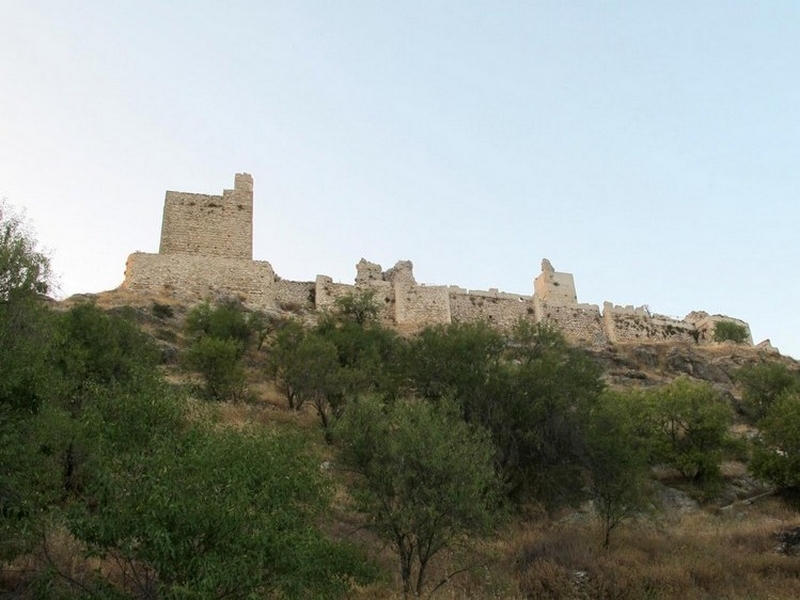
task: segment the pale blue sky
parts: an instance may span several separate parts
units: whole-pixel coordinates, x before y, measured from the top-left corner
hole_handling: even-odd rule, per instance
[[[234,172],[249,171],[255,178],[255,254],[287,279],[312,280],[319,272],[350,283],[361,256],[390,268],[397,259],[412,259],[418,281],[531,294],[542,256],[574,276],[580,302],[648,305],[653,312],[681,317],[694,309],[726,314],[749,321],[756,342],[768,337],[784,352],[800,358],[799,206],[800,172],[800,2],[488,2],[301,2],[56,1],[0,0],[4,24],[0,43],[0,196],[26,211],[42,243],[50,249],[63,294],[115,288],[122,280],[126,255],[136,250],[156,252],[165,189],[214,193],[232,185]]]

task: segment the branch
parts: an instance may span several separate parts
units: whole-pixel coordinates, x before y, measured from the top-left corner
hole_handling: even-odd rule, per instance
[[[441,587],[446,584],[455,576],[481,566],[486,563],[479,564],[473,564],[457,570],[450,573],[435,586],[428,595],[428,598],[431,598],[436,591]]]

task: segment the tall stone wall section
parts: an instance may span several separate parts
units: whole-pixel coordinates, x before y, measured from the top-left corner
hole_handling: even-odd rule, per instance
[[[451,317],[450,305],[447,287],[441,286],[399,285],[394,288],[395,305],[394,320],[398,329],[411,333],[428,326],[451,323]]]
[[[598,345],[606,343],[608,338],[603,326],[603,321],[599,309],[596,305],[584,304],[564,304],[546,303],[539,301],[537,297],[534,304],[537,322],[543,322],[555,325],[564,334],[565,338],[574,343]]]
[[[168,191],[165,198],[159,254],[186,254],[213,257],[225,257],[252,260],[253,183],[250,174],[236,174],[233,190],[224,190],[222,195],[213,195]]]
[[[460,322],[471,322],[481,320],[485,321],[503,330],[509,330],[521,319],[534,319],[533,297],[504,293],[494,289],[486,291],[478,290],[469,290],[453,286],[449,290],[449,297],[452,320]]]
[[[129,256],[126,266],[124,288],[136,292],[141,292],[188,301],[194,301],[208,297],[215,299],[230,297],[237,298],[250,307],[260,310],[272,309],[275,305],[275,273],[267,261],[253,261],[221,257],[207,257],[188,255],[170,255],[135,253]]]

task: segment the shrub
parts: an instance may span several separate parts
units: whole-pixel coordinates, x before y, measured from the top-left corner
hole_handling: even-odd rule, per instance
[[[373,401],[366,400],[349,404],[339,425],[342,443],[341,462],[361,476],[354,491],[361,509],[365,511],[375,532],[389,543],[398,554],[405,596],[421,594],[425,586],[427,569],[431,560],[437,553],[468,533],[479,533],[490,523],[497,483],[492,465],[492,450],[488,432],[464,423],[445,402],[437,406],[421,401],[399,401],[386,408]]]
[[[731,341],[738,344],[747,341],[748,337],[747,329],[744,325],[730,321],[720,321],[716,323],[714,330],[714,342],[720,342]]]
[[[239,358],[241,346],[233,340],[207,336],[199,339],[189,348],[184,358],[186,366],[202,375],[205,381],[205,393],[210,399],[222,401],[227,400],[239,400],[243,398],[245,393],[245,377]]]
[[[168,319],[174,317],[174,311],[172,307],[166,304],[162,304],[154,302],[152,306],[152,314],[156,317],[160,319]]]
[[[96,597],[179,598],[335,598],[344,594],[353,575],[362,576],[367,571],[364,560],[347,547],[327,540],[316,527],[316,519],[327,505],[329,490],[318,467],[318,459],[309,454],[300,438],[252,429],[223,431],[197,427],[182,435],[157,437],[148,442],[146,454],[141,449],[115,457],[94,490],[94,505],[75,508],[70,515],[70,528],[96,555],[113,559],[121,572],[116,584],[124,595],[90,595]]]

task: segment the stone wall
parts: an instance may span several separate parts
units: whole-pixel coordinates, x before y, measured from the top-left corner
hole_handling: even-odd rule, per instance
[[[409,333],[422,329],[427,326],[451,323],[450,303],[447,288],[443,286],[427,286],[404,284],[397,284],[393,289],[395,301],[394,312],[394,321],[396,326],[403,331]]]
[[[697,338],[700,343],[714,343],[714,337],[716,324],[723,321],[731,322],[744,327],[747,333],[747,343],[753,344],[752,335],[748,323],[738,319],[722,315],[709,315],[704,312],[692,312],[687,318],[693,325],[697,332]]]
[[[453,321],[466,322],[484,320],[504,330],[510,330],[519,319],[534,319],[533,298],[528,296],[504,293],[494,289],[488,291],[472,290],[451,286],[449,290],[449,297],[452,317]]]
[[[249,174],[235,175],[234,190],[224,190],[221,196],[170,191],[166,193],[159,254],[134,253],[128,259],[123,288],[189,300],[236,296],[253,309],[297,312],[304,310],[332,310],[338,297],[371,290],[379,307],[381,322],[409,333],[430,325],[483,320],[507,331],[520,319],[554,323],[571,342],[591,344],[643,341],[685,341],[712,342],[714,328],[720,320],[732,321],[749,328],[742,320],[700,312],[691,313],[683,320],[652,314],[644,308],[622,307],[606,303],[602,315],[596,305],[578,304],[574,278],[570,273],[556,272],[549,260],[542,259],[541,273],[534,281],[534,296],[449,287],[420,285],[415,280],[411,261],[400,261],[384,272],[379,264],[361,259],[356,266],[355,285],[336,283],[329,277],[319,274],[314,282],[284,281],[277,277],[268,262],[252,260],[253,181]]]
[[[603,313],[604,325],[609,341],[616,343],[647,341],[666,342],[694,342],[696,338],[695,328],[692,323],[660,315],[652,315],[643,307],[635,308],[631,306],[616,306],[606,301]]]
[[[274,285],[274,300],[277,308],[293,312],[300,310],[313,310],[316,306],[315,300],[316,290],[315,282],[298,282],[278,279]]]
[[[275,306],[275,274],[269,262],[220,257],[207,257],[187,255],[170,255],[135,253],[129,256],[126,266],[123,288],[156,295],[165,295],[183,299],[201,300],[207,298],[237,297],[249,307],[261,310],[270,309]]]
[[[574,343],[591,344],[605,344],[608,339],[603,327],[603,321],[599,309],[596,305],[584,304],[554,304],[542,302],[536,299],[535,306],[535,313],[538,321],[553,324],[562,331],[566,339]]]
[[[184,254],[236,258],[252,260],[252,248],[253,185],[251,176],[247,174],[236,174],[233,190],[224,190],[222,196],[167,191],[164,206],[159,254]]]

